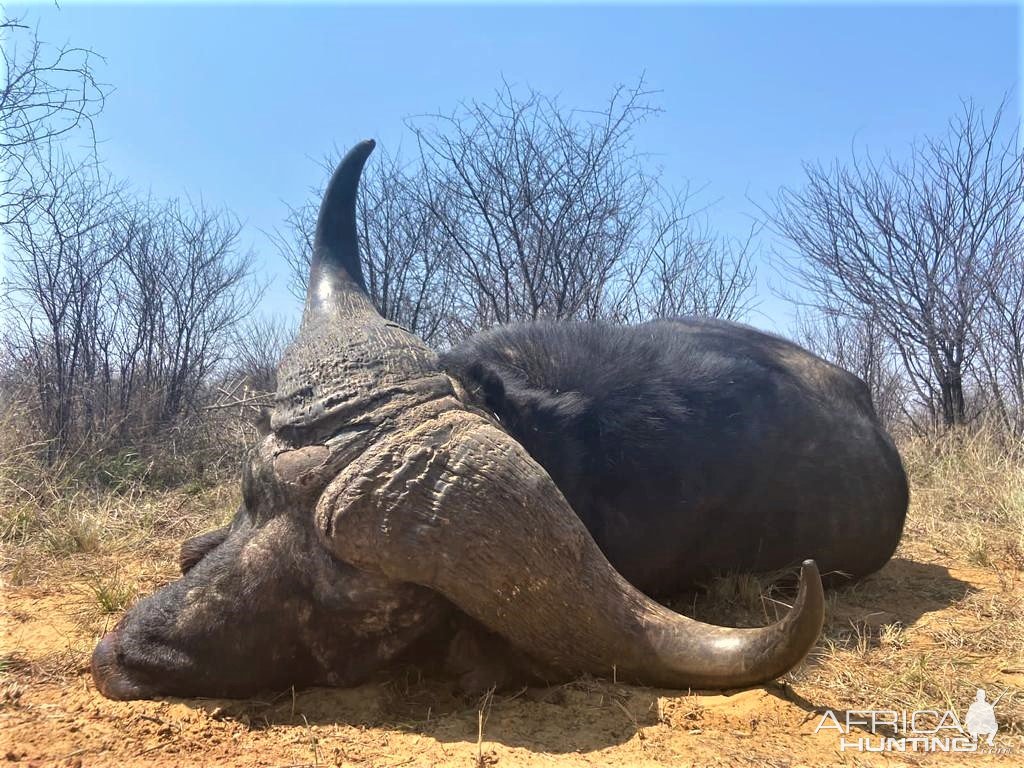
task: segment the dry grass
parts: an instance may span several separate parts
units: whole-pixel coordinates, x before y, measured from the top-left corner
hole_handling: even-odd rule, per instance
[[[89,588],[102,614],[109,615],[119,614],[127,608],[134,600],[137,594],[136,587],[134,583],[122,577],[120,573],[116,571],[109,578],[97,577],[88,584]]]
[[[131,450],[81,450],[67,455],[51,466],[42,461],[46,446],[32,430],[29,421],[12,409],[0,412],[0,564],[6,583],[16,586],[39,582],[70,557],[86,562],[102,556],[128,552],[157,556],[176,548],[181,539],[227,520],[237,506],[240,489],[236,471],[189,469],[197,461],[179,456],[166,459],[177,464],[172,472],[155,458],[146,459]],[[113,613],[124,607],[128,587],[105,580],[93,581],[97,602]],[[224,461],[235,466],[238,461]]]
[[[989,427],[975,430],[962,430],[928,438],[919,437],[905,440],[901,446],[901,452],[912,480],[914,512],[908,532],[913,538],[931,542],[940,554],[981,567],[1024,569],[1024,439],[1006,436]]]

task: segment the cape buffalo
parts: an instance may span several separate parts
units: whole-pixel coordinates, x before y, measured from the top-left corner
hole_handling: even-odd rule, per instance
[[[362,142],[343,159],[328,186],[318,218],[305,312],[299,335],[282,358],[270,428],[243,468],[242,506],[229,527],[183,545],[183,576],[132,607],[94,651],[91,668],[99,691],[113,699],[179,695],[238,696],[293,685],[353,685],[400,657],[437,649],[452,623],[481,628],[550,675],[570,676],[585,672],[663,687],[734,688],[774,679],[800,661],[821,633],[824,598],[816,564],[804,560],[797,599],[785,618],[764,628],[732,629],[695,622],[652,601],[616,571],[586,526],[631,577],[654,593],[714,569],[768,567],[819,551],[835,567],[862,574],[887,557],[903,512],[867,510],[888,482],[906,502],[902,470],[855,382],[790,345],[725,325],[718,353],[744,362],[716,364],[711,353],[691,358],[692,377],[667,376],[649,359],[633,354],[631,370],[578,367],[564,347],[558,375],[597,374],[593,385],[569,391],[559,381],[534,378],[529,366],[574,338],[619,338],[611,328],[510,329],[448,354],[448,374],[437,355],[407,331],[379,316],[365,290],[357,249],[355,206],[358,178],[374,142]],[[641,349],[703,344],[697,326],[664,324],[622,333]],[[861,545],[862,530],[874,524],[888,543],[868,554],[843,555]],[[492,347],[462,369],[466,351],[479,342]],[[760,461],[774,462],[775,478],[751,469]],[[531,363],[514,349],[516,338],[533,349]],[[722,371],[754,381],[714,380]],[[722,514],[731,502],[742,503],[742,513]],[[741,496],[767,493],[764,505]],[[619,374],[621,387],[597,381]],[[646,371],[652,380],[629,394]],[[860,493],[866,500],[844,508]]]

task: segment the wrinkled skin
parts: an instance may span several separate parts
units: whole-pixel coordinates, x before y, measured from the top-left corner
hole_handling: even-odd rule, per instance
[[[136,604],[95,649],[91,669],[100,692],[121,699],[164,695],[243,696],[293,685],[352,685],[398,660],[450,656],[451,667],[470,687],[509,682],[506,667],[484,663],[497,649],[520,673],[552,680],[587,672],[661,687],[736,688],[772,680],[798,664],[817,640],[825,613],[821,581],[814,561],[804,561],[795,605],[782,620],[763,628],[735,629],[707,625],[674,613],[641,594],[613,568],[545,470],[443,370],[436,354],[410,333],[379,316],[366,292],[359,262],[355,218],[356,184],[373,142],[363,142],[346,155],[328,186],[317,225],[302,329],[281,360],[269,431],[254,450],[243,474],[243,505],[230,527],[185,543],[181,556],[183,577]]]

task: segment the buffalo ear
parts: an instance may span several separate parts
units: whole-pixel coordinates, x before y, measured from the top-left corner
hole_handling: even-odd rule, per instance
[[[181,544],[179,556],[179,564],[181,572],[184,575],[196,565],[211,551],[225,541],[230,531],[230,527],[225,527],[189,538]]]
[[[479,361],[474,361],[466,371],[467,384],[488,410],[494,413],[502,413],[506,411],[507,407],[506,389],[503,380],[493,369]]]

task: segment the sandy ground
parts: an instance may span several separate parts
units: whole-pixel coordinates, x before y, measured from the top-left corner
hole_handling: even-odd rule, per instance
[[[819,652],[784,680],[770,686],[720,695],[646,689],[590,680],[496,697],[484,704],[458,696],[444,682],[415,680],[409,671],[388,681],[349,690],[287,691],[263,701],[181,700],[117,703],[99,696],[88,672],[88,658],[96,638],[119,614],[103,614],[95,595],[96,580],[114,574],[142,594],[174,575],[167,553],[141,560],[125,555],[75,555],[64,558],[18,586],[4,584],[0,618],[0,760],[12,765],[109,766],[558,766],[668,766],[715,765],[787,766],[862,765],[1024,765],[1024,743],[1019,704],[1024,683],[1024,658],[1006,658],[1003,650],[964,644],[962,664],[953,670],[969,692],[976,684],[1004,694],[998,707],[1000,734],[995,745],[976,754],[870,754],[840,750],[835,731],[814,732],[826,707],[842,715],[846,707],[896,708],[907,699],[905,674],[931,650],[956,646],[944,640],[953,626],[968,634],[979,628],[978,596],[995,595],[1012,610],[1014,604],[1024,612],[1024,585],[990,569],[947,567],[935,551],[904,552],[868,582],[830,597],[829,630]],[[714,609],[706,595],[685,607],[703,618],[735,619]],[[949,702],[933,700],[934,708],[954,707],[961,718],[970,701],[957,687]],[[880,680],[864,689],[875,668],[892,677]],[[887,643],[887,628],[898,627],[899,643]],[[860,702],[861,690],[871,691],[876,700]],[[935,688],[920,682],[926,700]]]

